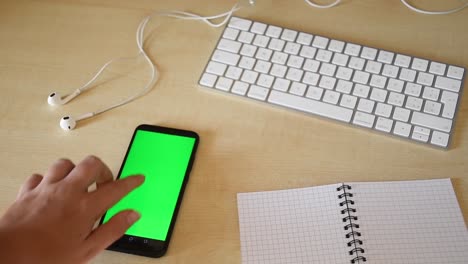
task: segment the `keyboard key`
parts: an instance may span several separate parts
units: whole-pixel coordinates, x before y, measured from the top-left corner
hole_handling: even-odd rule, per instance
[[[338,67],[338,68],[337,72],[336,77],[344,80],[351,80],[351,77],[353,73],[353,70],[348,68],[342,67]]]
[[[267,25],[263,23],[258,22],[254,22],[250,31],[257,34],[264,34],[265,30],[266,32]]]
[[[268,94],[269,90],[269,89],[254,85],[251,85],[249,90],[247,94],[248,97],[263,101],[265,100]]]
[[[271,67],[271,64],[272,63],[260,60],[259,60],[255,66],[254,70],[261,73],[268,73]]]
[[[396,121],[395,124],[393,132],[393,134],[404,137],[409,137],[411,130],[411,128],[412,126],[406,123],[401,123],[403,122]]]
[[[210,87],[214,87],[214,85],[217,79],[217,76],[209,73],[204,73],[200,81],[201,84]]]
[[[290,55],[288,60],[287,65],[288,66],[296,68],[302,68],[302,65],[304,61],[304,58],[298,56],[292,55]]]
[[[256,72],[248,70],[245,70],[241,78],[242,81],[245,82],[252,84],[254,84],[255,83],[257,78],[259,74]]]
[[[453,78],[461,80],[463,76],[464,72],[464,69],[460,67],[453,66],[449,66],[448,69],[447,76]]]
[[[232,53],[219,50],[215,50],[215,51],[212,57],[212,60],[226,64],[235,66],[239,60],[240,56],[238,54],[234,54]]]
[[[286,78],[293,81],[300,81],[304,72],[301,70],[293,68],[289,68],[288,72],[287,73]]]
[[[414,58],[413,61],[411,68],[415,70],[422,71],[426,71],[429,63],[427,60],[416,58]]]
[[[399,79],[406,81],[413,82],[415,79],[416,75],[416,71],[408,69],[402,69],[400,73]]]
[[[329,103],[333,104],[337,104],[339,99],[340,95],[338,92],[330,91],[331,90],[326,90],[323,99],[323,101]]]
[[[236,94],[244,96],[246,93],[248,89],[249,85],[246,83],[238,81],[235,81],[233,86],[231,90],[234,94]]]
[[[429,70],[429,72],[435,74],[440,75],[444,75],[446,67],[446,65],[441,63],[433,62],[431,62]]]
[[[238,53],[241,47],[241,43],[227,39],[221,39],[219,43],[217,48],[221,50],[228,51],[234,53]]]
[[[332,90],[334,88],[336,81],[336,79],[332,77],[326,76],[322,76],[321,80],[320,78],[319,86],[326,89]]]
[[[259,48],[257,54],[256,52],[255,58],[268,61],[269,60],[270,60],[272,54],[272,50],[267,49],[263,48]]]
[[[227,71],[226,73],[226,77],[237,80],[239,80],[240,77],[242,73],[242,69],[233,66],[229,66]]]
[[[298,54],[300,49],[300,45],[296,43],[288,42],[287,42],[285,47],[284,50],[285,53],[296,55]]]
[[[375,116],[373,115],[357,111],[354,117],[353,122],[354,124],[365,127],[370,128],[372,128],[375,120]]]
[[[347,44],[345,50],[345,54],[351,55],[354,56],[358,56],[360,52],[361,46],[356,44],[348,43]]]
[[[287,70],[287,67],[282,65],[274,64],[273,63],[270,74],[277,77],[284,78],[285,75]]]
[[[395,53],[381,50],[379,53],[377,61],[389,64],[391,64],[393,60],[394,54]]]
[[[320,62],[308,59],[306,59],[306,60],[303,67],[304,70],[312,72],[317,72],[320,65]]]
[[[307,72],[305,72],[303,80],[304,83],[310,85],[317,85],[320,75],[315,73]]]
[[[293,82],[290,88],[289,93],[301,96],[303,96],[307,88],[308,87],[304,84],[296,82]]]
[[[353,95],[364,98],[367,98],[368,95],[370,90],[370,87],[366,85],[356,84],[355,84],[353,92]]]
[[[437,131],[434,131],[431,138],[431,143],[439,146],[444,147],[448,146],[449,136],[448,134]]]
[[[370,74],[366,72],[356,71],[355,71],[353,79],[354,82],[363,84],[367,84],[368,80],[369,80]]]
[[[309,99],[310,98],[317,100],[320,100],[322,96],[324,89],[317,87],[313,86],[309,86],[306,95]]]
[[[421,142],[427,142],[429,138],[430,132],[430,130],[429,129],[416,126],[415,126],[413,130],[413,132],[411,138]]]
[[[227,39],[235,40],[239,34],[239,30],[232,28],[227,27],[224,32],[223,37]]]
[[[405,94],[414,96],[418,97],[420,95],[422,87],[421,85],[412,83],[406,83]]]
[[[411,60],[411,57],[405,55],[397,54],[395,59],[395,63],[393,63],[397,66],[403,67],[405,68],[409,68]]]
[[[327,46],[329,40],[328,39],[328,38],[323,37],[319,36],[315,36],[315,37],[312,43],[312,46],[322,49],[325,49]]]
[[[297,35],[297,31],[292,30],[288,29],[284,29],[282,35],[281,34],[281,39],[288,41],[294,41]]]
[[[436,116],[419,112],[413,112],[411,123],[417,125],[423,126],[429,128],[436,129],[445,132],[450,132],[452,124],[452,121],[449,119],[443,118]]]
[[[393,78],[396,78],[398,75],[399,71],[399,67],[393,65],[385,64],[383,68],[382,75]]]
[[[316,60],[318,60],[324,62],[329,62],[331,61],[332,53],[331,51],[319,49],[316,55]]]
[[[368,113],[372,113],[375,104],[374,101],[369,100],[361,98],[359,101],[357,109],[360,111],[366,112]]]
[[[336,53],[333,58],[332,63],[338,65],[342,66],[346,66],[348,61],[349,57],[348,55]]]
[[[434,75],[422,72],[421,71],[418,75],[417,82],[418,83],[422,85],[428,86],[432,86],[433,81],[434,79]]]
[[[273,87],[273,89],[281,91],[287,91],[291,82],[291,81],[280,78],[276,78]]]
[[[248,20],[236,17],[232,17],[228,25],[229,27],[234,28],[241,30],[248,31],[252,23],[250,20]]]
[[[273,54],[272,58],[272,62],[274,63],[281,64],[285,64],[287,60],[289,55],[286,54],[281,52],[275,51]]]
[[[206,69],[207,72],[210,73],[220,76],[223,75],[227,67],[225,64],[215,62],[211,61],[208,65]]]
[[[280,51],[282,51],[285,45],[285,41],[280,39],[277,39],[273,38],[273,40],[272,38],[268,47],[273,50]]]
[[[410,96],[408,96],[407,99],[405,107],[409,109],[415,110],[416,111],[420,111],[423,103],[423,101],[422,99]]]
[[[225,91],[229,91],[230,87],[231,88],[233,81],[233,80],[227,78],[221,77],[219,77],[217,82],[215,88]]]
[[[342,80],[338,80],[336,87],[336,90],[339,92],[348,94],[351,93],[351,88],[352,90],[353,83],[348,81]]]
[[[358,70],[362,70],[364,68],[365,60],[361,58],[353,57],[351,57],[350,61],[348,66],[351,68]]]
[[[375,128],[380,131],[389,133],[392,130],[393,124],[394,121],[386,118],[381,117],[377,117],[377,120]]]
[[[373,61],[368,61],[365,70],[367,72],[373,73],[375,74],[379,74],[382,67],[382,63],[377,62]]]
[[[439,89],[430,87],[425,87],[424,90],[422,97],[425,99],[429,99],[435,101],[437,101],[439,97],[440,91]]]
[[[439,103],[427,100],[426,101],[424,108],[424,112],[429,113],[435,115],[439,115],[441,108],[441,104]]]
[[[340,104],[341,106],[346,107],[352,109],[354,109],[356,105],[357,101],[357,97],[351,95],[345,94],[342,97]]]
[[[311,59],[313,59],[316,53],[317,48],[307,46],[303,46],[300,52],[300,56]]]
[[[411,112],[410,110],[399,107],[395,107],[393,115],[393,119],[396,120],[402,121],[403,122],[407,122],[409,118]]]
[[[269,24],[266,34],[267,36],[275,38],[279,38],[281,34],[282,30],[281,28],[276,26],[270,25]]]
[[[245,69],[252,70],[255,64],[256,60],[252,58],[248,57],[242,57],[239,63],[239,67]]]
[[[255,45],[261,47],[267,47],[268,44],[270,39],[269,37],[261,35],[256,35],[253,41],[253,45]]]
[[[363,48],[361,53],[361,57],[367,59],[371,60],[375,60],[378,50],[374,48],[364,47]]]
[[[458,99],[458,94],[446,91],[445,91],[442,93],[441,102],[445,104],[444,105],[442,116],[450,119],[454,118],[456,108]]]
[[[311,44],[313,37],[311,34],[309,34],[301,32],[302,33],[299,33],[297,40],[297,42],[306,46],[309,46]]]
[[[398,92],[398,93],[402,92],[404,84],[404,82],[400,80],[390,78],[388,81],[387,87],[386,88],[391,91]]]
[[[375,114],[381,116],[389,118],[393,109],[393,106],[387,104],[381,103],[377,103],[376,110],[375,109]]]
[[[269,102],[280,105],[303,111],[337,120],[345,122],[350,122],[353,111],[345,108],[309,99],[272,90],[268,99]]]
[[[390,104],[397,106],[402,106],[405,98],[405,96],[399,93],[392,92],[391,91],[387,101]]]
[[[436,77],[435,87],[455,92],[459,92],[461,87],[461,81],[439,76]]]
[[[375,88],[373,88],[371,93],[370,98],[371,100],[381,102],[385,102],[388,92],[386,90]]]
[[[251,44],[254,37],[254,34],[249,32],[243,31],[242,31],[239,36],[238,40],[241,42],[249,44]]]
[[[338,52],[342,52],[344,48],[345,44],[343,41],[333,40],[331,40],[329,44],[329,45],[328,49],[332,51]]]
[[[260,75],[257,81],[257,83],[258,85],[263,87],[270,88],[272,87],[274,79],[275,78],[269,75],[261,74]]]
[[[244,44],[241,49],[240,54],[246,56],[253,57],[258,48],[258,47],[252,45],[246,44]]]

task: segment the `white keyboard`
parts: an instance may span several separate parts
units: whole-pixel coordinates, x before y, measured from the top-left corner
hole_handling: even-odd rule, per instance
[[[288,108],[358,126],[437,147],[448,148],[453,130],[465,73],[464,68],[333,39],[266,24],[233,16],[224,31],[199,81],[202,86],[251,99]]]

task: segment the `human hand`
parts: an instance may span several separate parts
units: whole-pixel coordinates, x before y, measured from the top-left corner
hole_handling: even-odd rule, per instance
[[[93,156],[89,156],[75,166],[72,162],[66,159],[61,159],[55,162],[48,170],[45,175],[33,174],[22,186],[16,200],[0,219],[0,259],[2,263],[69,264],[81,264],[87,262],[123,235],[128,228],[140,218],[139,213],[131,210],[126,210],[117,214],[108,222],[93,230],[94,223],[103,215],[105,211],[121,199],[128,193],[144,182],[144,176],[134,176],[114,181],[110,170],[101,160]],[[94,183],[98,184],[97,189],[88,193],[88,187]]]

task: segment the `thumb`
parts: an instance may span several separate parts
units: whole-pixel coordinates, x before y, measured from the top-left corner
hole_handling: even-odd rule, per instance
[[[131,227],[136,221],[140,219],[141,215],[137,212],[132,210],[126,210],[120,212],[115,215],[106,223],[102,225],[97,228],[89,235],[87,239],[88,247],[89,248],[87,257],[88,259],[92,258],[104,250],[114,242],[118,239],[123,236],[127,229]]]

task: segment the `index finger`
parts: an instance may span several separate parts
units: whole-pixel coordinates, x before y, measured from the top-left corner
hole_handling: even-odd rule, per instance
[[[99,188],[95,191],[89,194],[90,203],[93,205],[90,207],[92,211],[91,213],[95,215],[96,218],[100,217],[108,209],[119,201],[126,195],[139,186],[142,185],[145,179],[143,175],[135,175],[111,182],[109,182]]]

